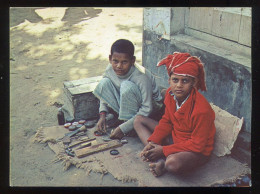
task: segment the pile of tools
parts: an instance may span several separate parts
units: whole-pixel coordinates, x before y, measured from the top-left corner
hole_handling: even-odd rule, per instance
[[[89,121],[81,120],[77,122],[68,122],[64,124],[64,127],[67,128],[69,132],[64,135],[65,136],[56,140],[58,142],[62,141],[64,146],[65,151],[68,156],[80,158],[99,152],[114,148],[121,146],[122,146],[122,142],[117,140],[113,140],[109,138],[102,138],[103,142],[99,144],[96,138],[97,137],[90,138],[87,134],[88,129],[93,128],[94,125],[95,127],[96,120]],[[114,155],[116,153],[120,153],[116,150],[111,150],[110,154]],[[95,135],[96,130],[93,134]]]

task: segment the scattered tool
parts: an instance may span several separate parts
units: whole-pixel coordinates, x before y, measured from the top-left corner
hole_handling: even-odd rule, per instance
[[[70,127],[71,125],[71,123],[65,123],[64,126],[66,128]]]
[[[87,130],[84,124],[81,128],[77,129],[76,130],[65,134],[65,136],[71,137],[72,136],[82,131],[86,131]]]
[[[86,136],[87,137],[79,137],[78,140],[83,141],[87,140],[85,141],[91,141],[97,138],[94,138],[90,139],[90,138]]]
[[[81,120],[80,119],[79,124],[83,124],[87,121],[85,120]]]
[[[77,128],[80,128],[84,125],[81,124],[76,125]]]
[[[79,123],[78,122],[74,122],[71,124],[77,126]]]
[[[77,150],[75,150],[75,155],[79,158],[81,158],[98,152],[108,150],[106,149],[114,148],[122,146],[122,143],[117,140],[114,140],[104,143],[99,144],[84,148]]]
[[[110,141],[113,140],[108,137],[103,137],[102,140],[106,142]]]
[[[95,131],[94,134],[96,136],[101,136],[105,134],[104,132],[100,131]]]
[[[80,144],[80,147],[79,147],[75,149],[77,150],[87,147],[97,145],[97,141],[95,140],[91,140],[93,141],[87,142]]]
[[[72,137],[78,138],[82,136],[86,136],[87,135],[86,131],[80,131],[82,132],[78,132],[75,136]]]
[[[89,138],[85,140],[80,140],[70,144],[68,147],[71,148],[75,146],[79,145],[83,143],[89,142],[97,139],[95,138],[90,138],[92,139]]]
[[[67,136],[62,139],[63,144],[69,144],[71,141],[70,137],[67,137]]]
[[[72,125],[68,127],[69,131],[73,131],[76,130],[76,126],[74,125]]]
[[[68,155],[72,157],[76,156],[75,155],[69,148],[66,148],[65,151],[67,154]]]
[[[81,146],[77,148],[76,149],[76,150],[80,149],[91,146],[92,145],[91,142],[87,142],[79,145]]]
[[[87,128],[91,128],[95,126],[96,120],[88,120],[90,121],[86,121],[84,124]]]
[[[119,153],[119,151],[115,149],[114,149],[110,151],[110,154],[113,155],[118,155]]]
[[[62,140],[66,137],[71,137],[75,135],[80,132],[83,132],[87,130],[85,126],[83,125],[81,128],[77,129],[76,130],[65,134],[64,137],[56,139],[57,142]]]
[[[128,142],[128,140],[126,139],[122,139],[120,140],[122,144],[127,144]]]

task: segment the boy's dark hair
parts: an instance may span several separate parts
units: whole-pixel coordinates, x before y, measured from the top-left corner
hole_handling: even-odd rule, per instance
[[[124,39],[120,39],[116,41],[115,41],[111,47],[111,55],[115,52],[121,53],[125,53],[129,55],[129,57],[135,56],[134,55],[134,48],[135,50],[133,43],[131,41]]]

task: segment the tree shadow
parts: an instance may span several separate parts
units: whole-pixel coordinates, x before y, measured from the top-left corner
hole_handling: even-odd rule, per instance
[[[88,20],[99,16],[99,15],[102,11],[102,9],[97,9],[89,7],[85,8],[81,7],[70,7],[66,9],[64,16],[61,21],[65,21],[69,23],[69,25],[72,25],[80,22],[84,20]],[[81,13],[79,14],[75,14],[75,12]]]
[[[9,15],[10,27],[16,26],[25,21],[25,19],[31,22],[32,23],[36,23],[42,21],[42,18],[34,11],[39,8],[25,8],[27,9],[14,7],[10,9]]]
[[[140,33],[142,33],[142,26],[132,26],[130,27],[126,25],[116,24],[116,26],[118,29],[118,31],[124,31],[129,32],[129,30],[135,30],[135,32]]]

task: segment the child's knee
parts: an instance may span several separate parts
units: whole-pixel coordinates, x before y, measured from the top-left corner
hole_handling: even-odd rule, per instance
[[[182,169],[182,165],[181,161],[174,157],[170,157],[172,158],[168,160],[166,160],[165,165],[166,170],[171,173],[175,174],[179,174],[181,173],[183,168]]]
[[[141,125],[144,119],[144,116],[140,115],[137,115],[134,120],[134,127],[135,129],[138,128],[139,125]]]
[[[101,85],[104,87],[106,87],[112,84],[112,81],[108,78],[102,78],[99,83]]]
[[[123,81],[121,84],[120,89],[121,97],[128,96],[132,93],[137,93],[138,89],[139,90],[137,85],[130,81]]]

